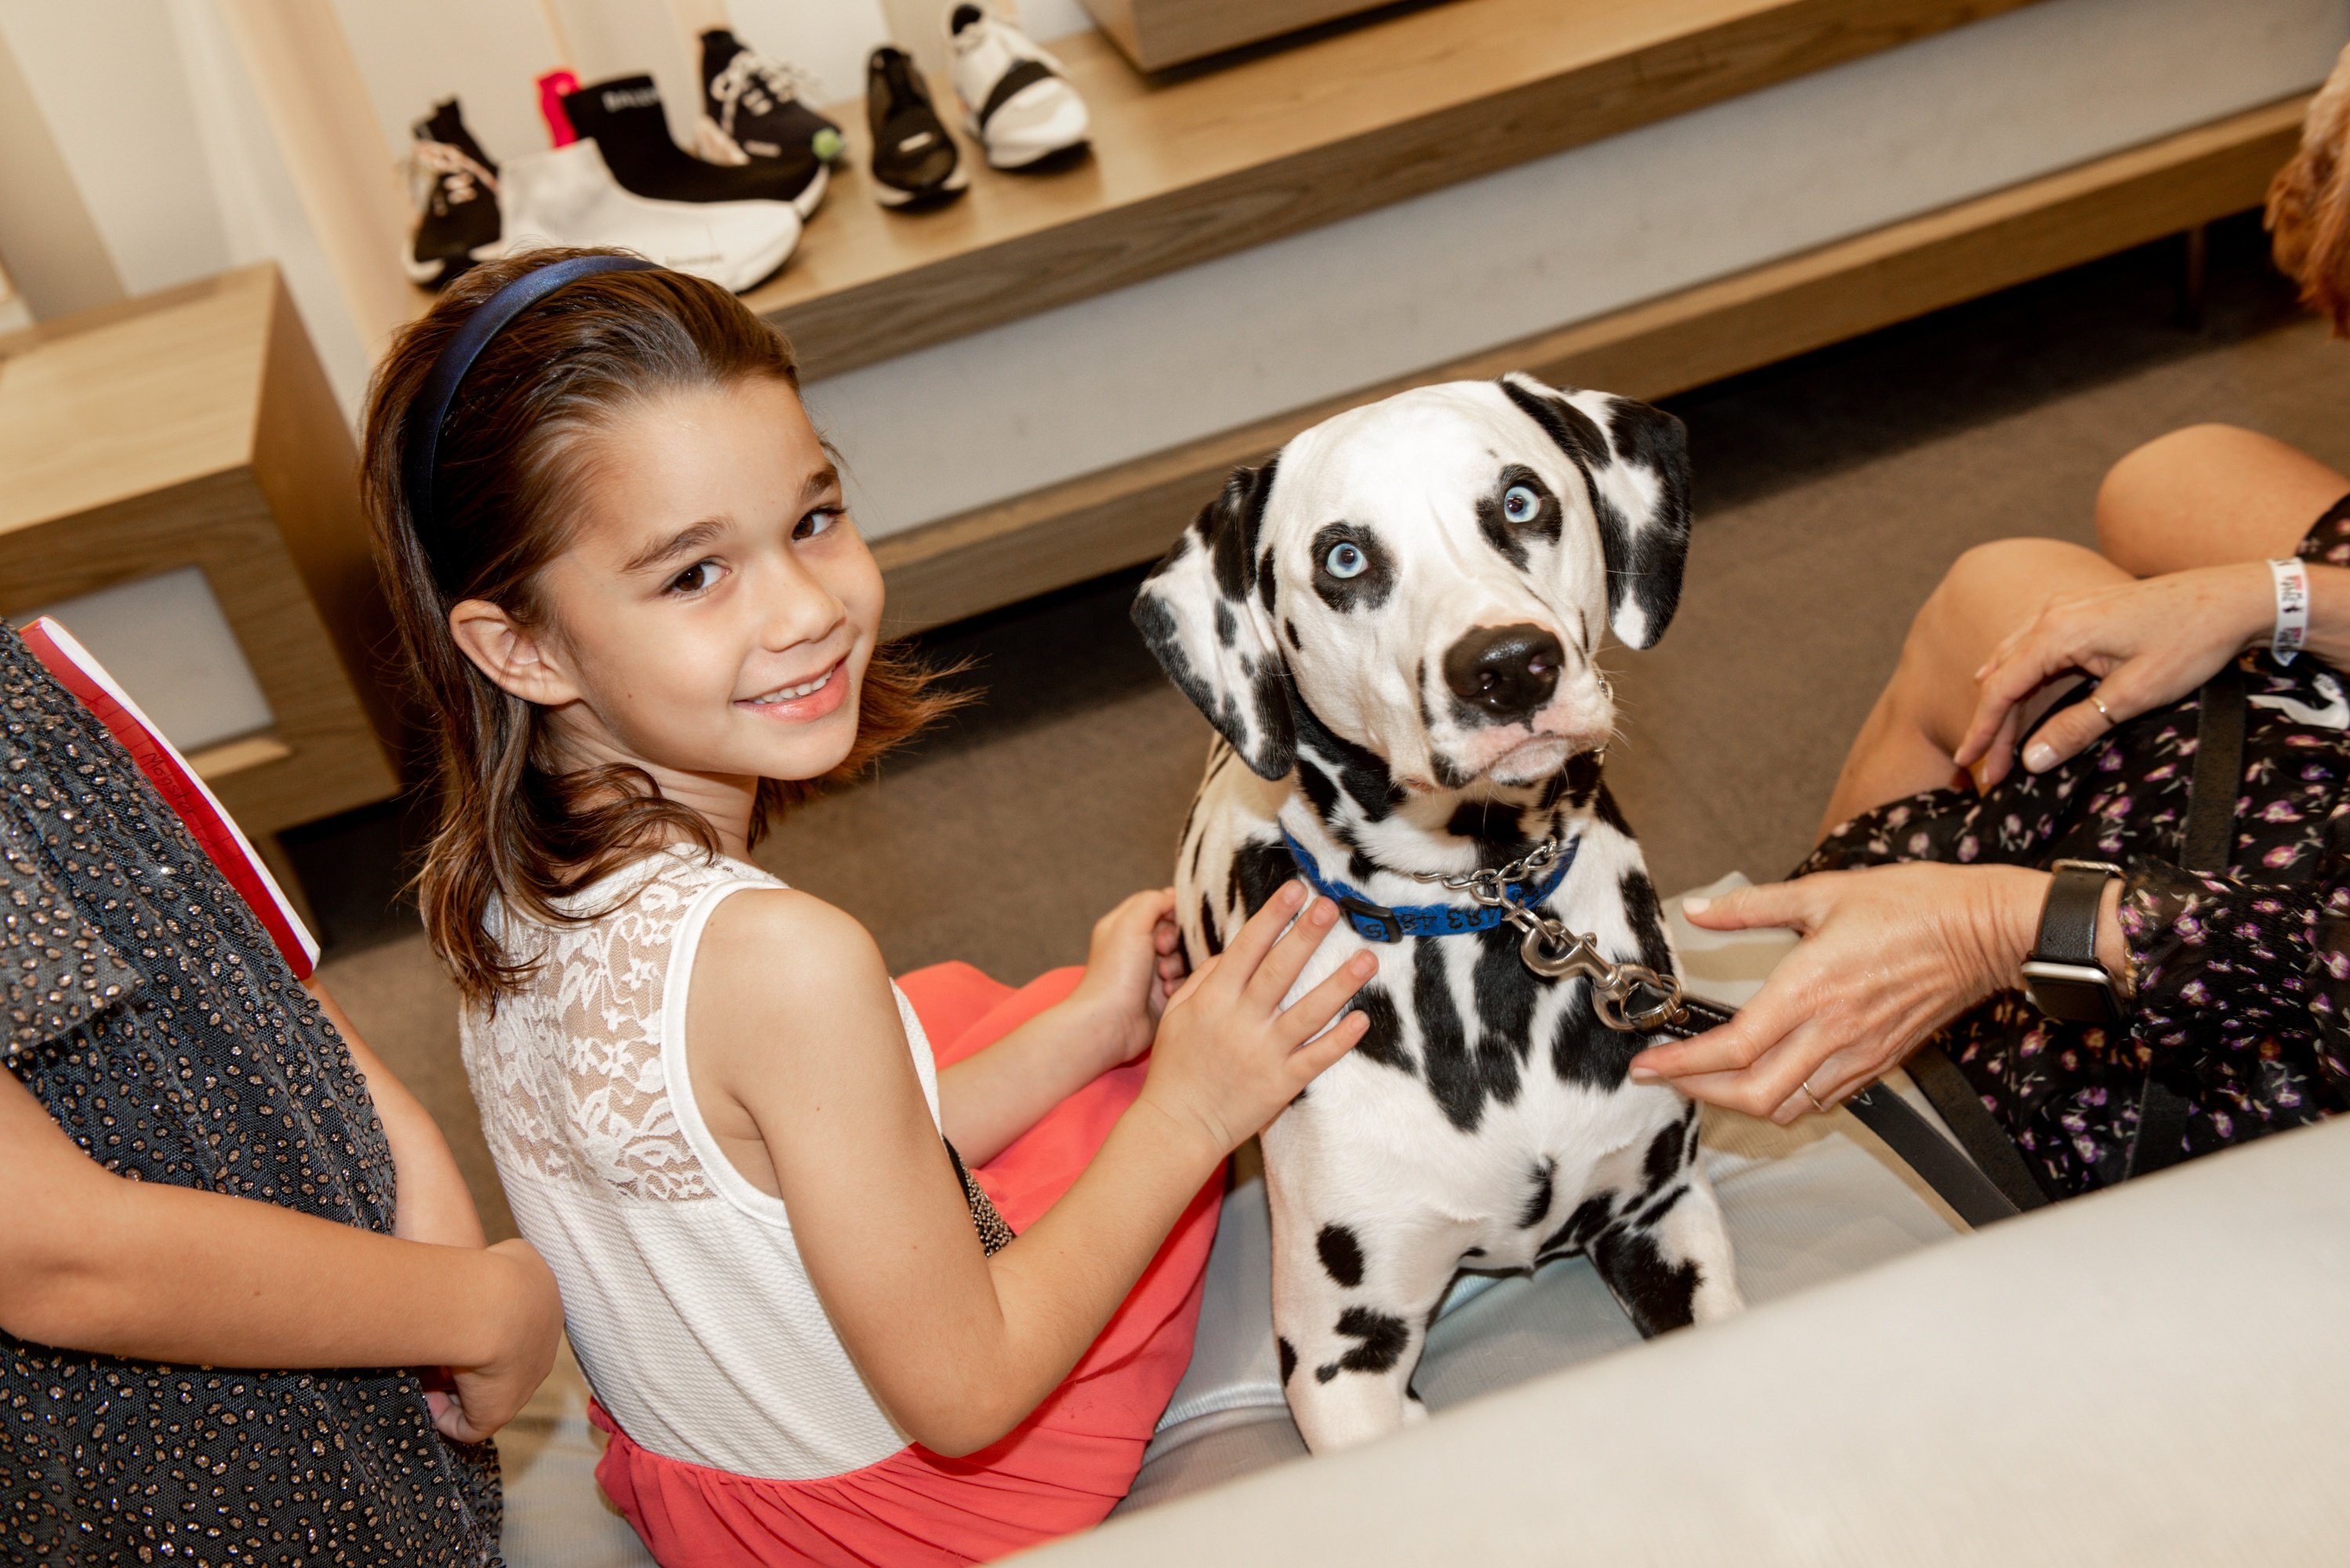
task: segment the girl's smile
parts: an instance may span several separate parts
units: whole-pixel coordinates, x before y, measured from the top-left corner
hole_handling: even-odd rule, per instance
[[[845,659],[836,661],[813,679],[798,684],[785,684],[758,697],[738,701],[736,707],[749,709],[762,718],[785,722],[799,722],[821,718],[837,709],[848,691]]]

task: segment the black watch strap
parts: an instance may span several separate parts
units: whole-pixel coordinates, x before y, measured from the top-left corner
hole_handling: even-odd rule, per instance
[[[2027,995],[2043,1012],[2061,1020],[2110,1025],[2119,1018],[2109,976],[2095,957],[2098,919],[2107,881],[2122,874],[2119,867],[2109,863],[2058,860],[2054,867],[2034,949],[2022,971]]]

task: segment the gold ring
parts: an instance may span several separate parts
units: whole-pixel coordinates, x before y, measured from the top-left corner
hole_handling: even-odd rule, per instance
[[[2093,693],[2086,699],[2103,716],[2108,727],[2112,727],[2116,722],[2113,716],[2099,697]]]
[[[1829,1110],[1829,1106],[1822,1102],[1811,1087],[1806,1077],[1800,1085],[1802,1091],[1818,1112],[1825,1114]]]

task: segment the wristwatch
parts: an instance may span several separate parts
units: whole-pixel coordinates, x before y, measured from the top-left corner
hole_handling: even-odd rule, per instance
[[[2124,875],[2120,867],[2106,862],[2065,859],[2055,861],[2033,950],[2021,968],[2026,995],[2046,1016],[2062,1021],[2109,1026],[2121,1019],[2111,976],[2096,959],[2097,921],[2107,879]]]

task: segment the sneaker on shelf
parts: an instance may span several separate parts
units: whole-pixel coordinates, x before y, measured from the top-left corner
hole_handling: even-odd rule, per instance
[[[872,168],[875,199],[886,206],[898,208],[941,203],[964,190],[969,179],[952,139],[937,112],[917,66],[904,51],[886,45],[870,54],[868,68],[868,114],[873,140]]]
[[[829,174],[826,165],[805,147],[730,166],[708,162],[685,151],[671,139],[658,89],[649,75],[596,83],[562,97],[563,111],[578,136],[600,143],[604,161],[624,191],[654,201],[700,202],[769,200],[791,203],[802,218],[811,215],[824,195]]]
[[[704,94],[694,151],[714,165],[739,165],[759,159],[781,159],[806,152],[827,165],[837,162],[847,151],[839,125],[809,108],[803,99],[816,90],[813,78],[797,67],[756,53],[723,27],[701,34],[701,63]]]
[[[416,212],[414,228],[402,258],[403,269],[412,282],[437,291],[478,263],[494,258],[502,248],[498,171],[463,123],[457,99],[452,98],[437,104],[432,116],[415,122],[409,167]]]
[[[1025,168],[1084,145],[1090,136],[1087,106],[1066,78],[1060,62],[1010,22],[967,0],[951,7],[947,18],[951,78],[963,109],[966,130],[983,144],[990,164],[1007,171]]]
[[[508,247],[517,250],[541,244],[623,248],[667,267],[709,279],[740,294],[750,289],[779,271],[798,244],[802,220],[791,203],[769,200],[679,202],[649,199],[621,188],[597,140],[584,138],[567,146],[510,161],[503,173]]]

